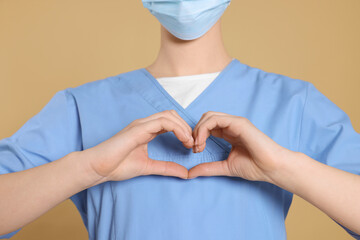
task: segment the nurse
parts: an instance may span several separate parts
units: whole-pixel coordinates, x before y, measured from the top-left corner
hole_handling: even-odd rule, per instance
[[[0,238],[10,238],[23,227],[69,197],[78,208],[91,239],[286,239],[285,220],[293,194],[297,194],[326,213],[354,237],[360,240],[360,191],[360,135],[353,128],[348,116],[309,82],[265,71],[249,66],[230,56],[226,51],[221,36],[220,17],[231,2],[226,0],[204,1],[155,1],[143,0],[143,4],[161,23],[161,48],[157,58],[150,66],[57,92],[44,108],[13,135],[0,141]]]

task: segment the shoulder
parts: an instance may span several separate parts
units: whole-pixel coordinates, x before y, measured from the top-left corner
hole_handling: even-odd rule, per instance
[[[249,64],[240,63],[243,65],[245,77],[253,84],[257,92],[267,95],[280,95],[283,97],[287,97],[300,96],[304,100],[306,97],[309,86],[313,85],[312,83],[306,80],[299,78],[295,76],[290,76],[277,72],[261,69],[263,68],[247,65]]]
[[[138,73],[140,69],[135,69],[115,75],[106,77],[96,80],[85,83],[75,87],[69,87],[61,91],[63,91],[67,94],[75,98],[79,97],[90,96],[95,97],[93,96],[104,95],[110,91],[114,91],[114,89],[119,89],[121,90],[125,83],[133,76]]]
[[[293,76],[286,75],[281,73],[268,70],[261,69],[257,67],[249,66],[250,71],[252,71],[257,74],[262,83],[267,84],[280,85],[284,85],[295,88],[307,88],[307,87],[310,82],[307,81],[303,79]]]

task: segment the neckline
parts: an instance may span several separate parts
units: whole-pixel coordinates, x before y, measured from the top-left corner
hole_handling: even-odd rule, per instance
[[[200,80],[205,79],[212,78],[212,77],[217,75],[220,74],[221,71],[216,72],[206,73],[201,74],[185,75],[181,76],[165,77],[160,77],[155,79],[163,81],[164,79],[165,81],[170,80],[168,81],[177,80],[190,80],[195,78]]]
[[[189,118],[192,119],[192,118],[188,112],[191,108],[211,90],[217,82],[224,78],[225,74],[229,72],[232,67],[238,60],[235,58],[233,58],[220,72],[217,76],[200,94],[185,108],[180,105],[165,89],[151,73],[145,68],[140,68],[140,70],[154,85],[159,92],[179,110]]]

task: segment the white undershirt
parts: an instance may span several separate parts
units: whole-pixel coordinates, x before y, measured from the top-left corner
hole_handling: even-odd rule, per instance
[[[213,73],[209,73],[193,75],[182,76],[170,77],[165,77],[157,78],[157,80],[166,91],[185,109],[192,101],[196,99],[201,92],[206,89],[209,84],[218,76],[220,72],[215,72]]]

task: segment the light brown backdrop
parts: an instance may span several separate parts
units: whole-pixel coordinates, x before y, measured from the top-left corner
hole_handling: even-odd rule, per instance
[[[159,46],[160,29],[158,21],[142,6],[141,0],[125,1],[121,0],[0,0],[0,104],[1,114],[0,139],[11,135],[42,108],[57,91],[131,70],[146,66],[155,59]],[[331,0],[271,0],[233,0],[223,17],[223,32],[226,46],[232,56],[247,64],[269,71],[312,82],[328,97],[349,115],[356,131],[360,132],[360,66],[360,0],[335,1]],[[13,239],[53,239],[87,239],[87,232],[74,205],[67,200],[21,230]],[[352,239],[344,230],[323,213],[300,198],[295,196],[286,223],[289,240],[312,239]]]

